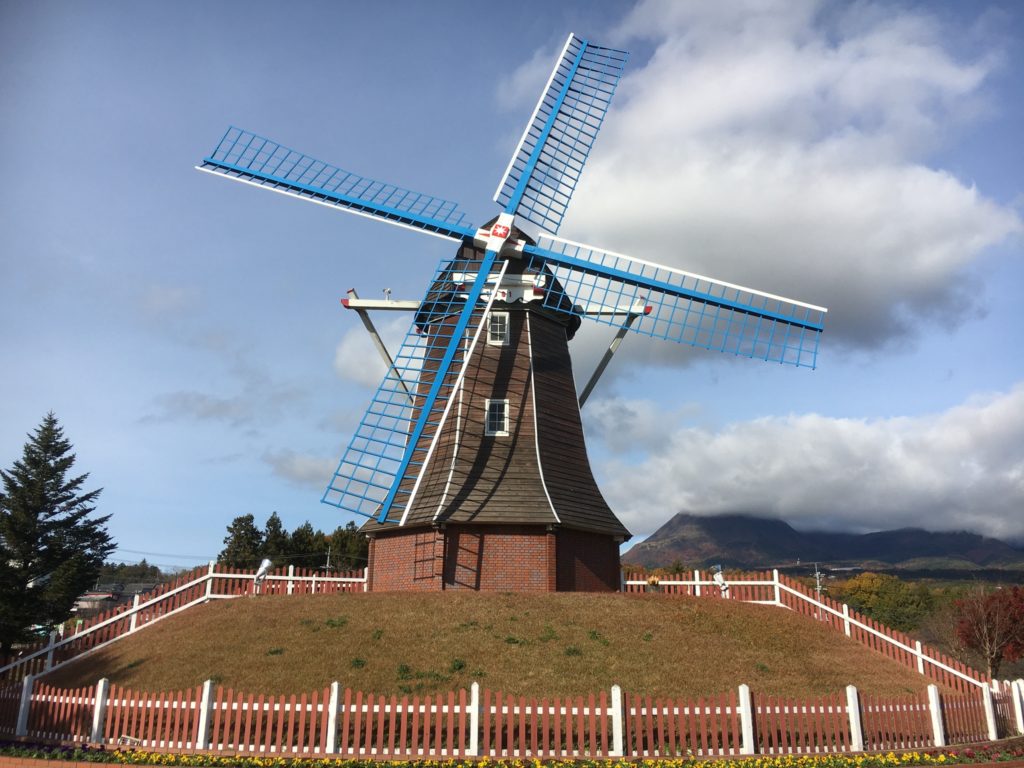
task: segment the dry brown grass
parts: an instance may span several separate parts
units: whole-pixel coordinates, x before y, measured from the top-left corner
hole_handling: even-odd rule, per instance
[[[928,681],[914,672],[813,621],[775,607],[673,596],[560,594],[540,595],[458,593],[424,594],[397,593],[243,598],[200,606],[144,630],[51,675],[50,680],[66,687],[92,684],[101,677],[137,689],[154,691],[187,688],[209,678],[240,691],[271,694],[292,693],[322,688],[335,679],[346,686],[379,693],[429,693],[467,687],[474,680],[487,687],[525,695],[561,695],[593,692],[617,683],[627,690],[655,695],[696,696],[720,693],[745,682],[761,693],[796,696],[834,692],[851,683],[865,691],[888,695],[920,691]]]

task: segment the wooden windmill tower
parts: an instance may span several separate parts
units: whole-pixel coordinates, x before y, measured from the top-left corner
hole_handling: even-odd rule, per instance
[[[497,219],[480,228],[469,226],[456,204],[358,176],[233,127],[199,169],[457,241],[458,253],[441,261],[422,300],[406,306],[415,312],[410,328],[340,462],[322,501],[369,518],[363,529],[371,538],[370,573],[371,589],[594,590],[618,588],[618,544],[629,536],[597,489],[586,454],[568,344],[583,317],[620,327],[617,339],[628,330],[666,340],[792,365],[814,367],[825,309],[557,238],[559,227],[624,67],[627,54],[570,35],[494,197],[503,208]],[[515,224],[524,220],[541,229],[539,237],[527,237]],[[349,299],[348,307],[363,310],[380,304]]]

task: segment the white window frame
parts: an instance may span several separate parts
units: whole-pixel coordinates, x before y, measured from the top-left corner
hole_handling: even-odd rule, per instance
[[[484,423],[486,436],[495,436],[497,437],[509,435],[509,399],[486,399],[485,404]],[[501,403],[504,408],[504,420],[503,427],[498,430],[492,430],[491,415],[491,405]]]
[[[488,317],[487,330],[487,345],[492,346],[506,346],[509,344],[510,332],[510,318],[508,312],[491,312]],[[504,322],[503,332],[496,337],[492,330],[492,324],[494,320],[501,318]]]

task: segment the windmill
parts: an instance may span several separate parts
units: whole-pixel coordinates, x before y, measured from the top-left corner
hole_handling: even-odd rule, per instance
[[[583,318],[617,327],[616,337],[596,376],[626,331],[725,353],[814,368],[825,309],[560,238],[557,233],[623,71],[628,54],[570,35],[494,195],[502,211],[481,227],[472,226],[455,203],[350,173],[241,129],[230,127],[199,170],[458,242],[457,254],[441,260],[420,302],[367,302],[350,293],[345,305],[364,313],[367,308],[411,310],[414,318],[394,358],[381,347],[390,364],[323,497],[324,502],[369,519],[362,529],[371,539],[369,570],[371,589],[615,590],[619,579],[619,544],[630,535],[601,496],[587,459],[568,345]]]

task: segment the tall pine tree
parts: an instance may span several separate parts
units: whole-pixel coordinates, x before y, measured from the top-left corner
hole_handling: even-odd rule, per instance
[[[110,516],[95,516],[95,502],[102,490],[83,491],[82,487],[89,475],[67,477],[77,459],[57,419],[51,411],[24,445],[22,458],[9,470],[0,470],[3,486],[0,496],[0,653],[8,654],[14,644],[28,639],[34,634],[66,619],[77,598],[93,585],[106,557],[116,548],[105,527]]]

